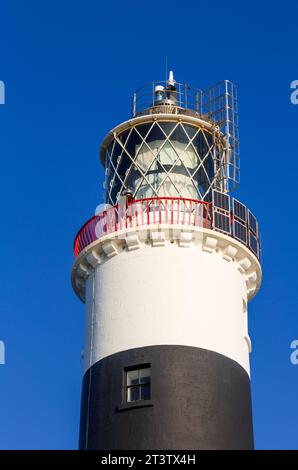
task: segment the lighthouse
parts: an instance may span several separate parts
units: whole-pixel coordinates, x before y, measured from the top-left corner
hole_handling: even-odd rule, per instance
[[[72,277],[73,290],[85,305],[85,343],[83,356],[84,370],[81,405],[80,449],[122,450],[157,449],[254,449],[253,436],[249,355],[252,347],[248,329],[248,303],[257,293],[261,283],[259,228],[257,219],[245,204],[232,196],[233,189],[239,185],[240,171],[237,88],[228,79],[204,90],[176,82],[171,71],[167,82],[155,82],[136,91],[133,95],[131,116],[108,133],[100,146],[100,159],[105,171],[105,200],[101,210],[83,225],[75,238]]]

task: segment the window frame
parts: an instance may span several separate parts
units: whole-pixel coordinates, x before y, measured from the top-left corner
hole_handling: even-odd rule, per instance
[[[151,385],[152,367],[151,363],[145,363],[143,364],[137,364],[130,366],[124,367],[123,374],[123,398],[122,402],[128,404],[134,404],[150,402],[151,401],[152,391]],[[133,371],[138,370],[138,383],[133,385],[128,385],[128,372]],[[128,391],[133,388],[138,388],[138,400],[128,400]],[[143,383],[142,384],[140,375],[142,370],[149,369],[150,373],[149,380]],[[142,385],[149,385],[149,398],[142,398]]]

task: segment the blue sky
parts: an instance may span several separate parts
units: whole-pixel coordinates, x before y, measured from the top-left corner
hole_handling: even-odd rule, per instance
[[[241,151],[241,185],[235,196],[247,204],[259,219],[263,244],[263,283],[261,291],[249,306],[250,333],[252,340],[252,384],[255,439],[257,449],[298,449],[298,411],[297,402],[298,368],[290,363],[290,342],[298,337],[297,302],[297,244],[295,238],[298,226],[296,214],[297,186],[297,139],[298,107],[290,103],[290,82],[298,78],[298,49],[297,45],[298,7],[293,0],[281,3],[241,2],[164,2],[152,3],[136,1],[119,2],[78,1],[24,2],[11,0],[0,5],[0,79],[6,84],[6,104],[0,106],[1,204],[1,298],[0,339],[6,344],[6,364],[0,366],[0,449],[72,449],[77,448],[82,368],[79,354],[83,346],[84,308],[71,289],[70,274],[73,261],[72,246],[76,230],[92,215],[97,204],[102,202],[103,173],[98,156],[99,142],[113,126],[129,117],[132,91],[144,83],[165,78],[165,56],[177,80],[203,88],[227,77],[238,85],[239,99]]]

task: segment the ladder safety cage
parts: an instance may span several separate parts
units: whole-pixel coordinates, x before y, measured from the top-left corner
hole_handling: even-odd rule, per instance
[[[224,137],[226,146],[226,154],[220,177],[224,184],[224,189],[228,192],[239,186],[240,180],[240,148],[239,133],[238,110],[238,105],[237,88],[230,80],[225,80],[202,91],[201,106],[201,114],[206,117],[217,126]]]

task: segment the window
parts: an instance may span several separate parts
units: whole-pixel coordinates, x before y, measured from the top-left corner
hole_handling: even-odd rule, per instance
[[[145,366],[139,366],[135,368],[131,369],[126,369],[125,374],[126,381],[125,384],[125,397],[127,402],[133,402],[143,400],[150,400],[151,396],[151,368],[149,364]]]

